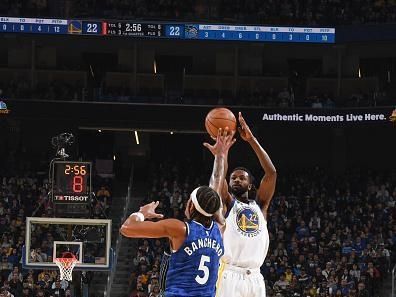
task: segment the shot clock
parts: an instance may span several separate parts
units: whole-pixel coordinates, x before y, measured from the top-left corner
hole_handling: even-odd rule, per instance
[[[91,162],[59,161],[55,161],[53,168],[53,178],[52,185],[53,203],[64,203],[68,204],[75,203],[90,203],[91,181]]]

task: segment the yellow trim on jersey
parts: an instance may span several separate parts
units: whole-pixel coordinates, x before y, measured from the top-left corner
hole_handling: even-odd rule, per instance
[[[216,292],[215,297],[219,296],[218,295],[219,289],[221,282],[222,276],[226,266],[226,264],[222,259],[221,262],[218,272],[218,278],[216,284]]]

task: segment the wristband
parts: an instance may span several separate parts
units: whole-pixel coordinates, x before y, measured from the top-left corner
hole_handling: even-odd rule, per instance
[[[138,219],[137,221],[143,222],[145,219],[144,215],[142,214],[144,213],[138,212],[134,212],[136,213],[132,213],[131,216],[134,215],[136,215]]]

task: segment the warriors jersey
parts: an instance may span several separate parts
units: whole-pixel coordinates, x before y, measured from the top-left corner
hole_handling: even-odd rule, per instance
[[[177,251],[172,253],[169,262],[168,272],[166,278],[166,282],[165,297],[211,297],[215,296],[215,287],[218,275],[219,263],[220,258],[223,256],[224,252],[223,240],[218,226],[214,221],[208,229],[201,224],[193,220],[186,223],[187,231],[187,236],[182,246]]]
[[[226,226],[224,234],[224,238],[225,254],[223,259],[226,264],[243,268],[249,268],[251,269],[260,268],[264,262],[269,248],[269,236],[267,226],[267,222],[260,208],[255,201],[251,201],[247,204],[234,199],[233,200],[231,206],[226,215]]]

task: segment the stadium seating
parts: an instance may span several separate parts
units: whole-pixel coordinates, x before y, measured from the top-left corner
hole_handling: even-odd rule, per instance
[[[157,104],[198,104],[221,105],[252,106],[286,108],[295,107],[322,108],[388,106],[394,104],[395,100],[384,90],[376,91],[378,85],[375,78],[361,79],[343,79],[342,97],[336,99],[333,95],[336,83],[335,79],[311,79],[307,81],[307,95],[298,95],[294,93],[292,88],[287,87],[288,83],[287,78],[280,78],[272,79],[268,77],[260,79],[257,83],[261,87],[254,87],[255,80],[250,78],[249,80],[241,78],[241,84],[236,97],[232,95],[232,89],[224,90],[220,93],[215,87],[211,89],[201,89],[205,85],[194,78],[190,88],[186,88],[184,96],[165,96],[163,85],[160,80],[157,88],[152,80],[146,83],[147,87],[140,85],[135,96],[133,90],[126,86],[109,86],[101,88],[99,92],[92,98],[87,97],[82,86],[63,79],[40,83],[32,89],[24,80],[14,80],[0,83],[0,99],[4,100],[21,99],[29,99],[59,101],[92,101]],[[285,81],[276,88],[263,84],[267,79],[271,85],[277,85],[276,81]],[[211,80],[210,75],[203,80]]]

